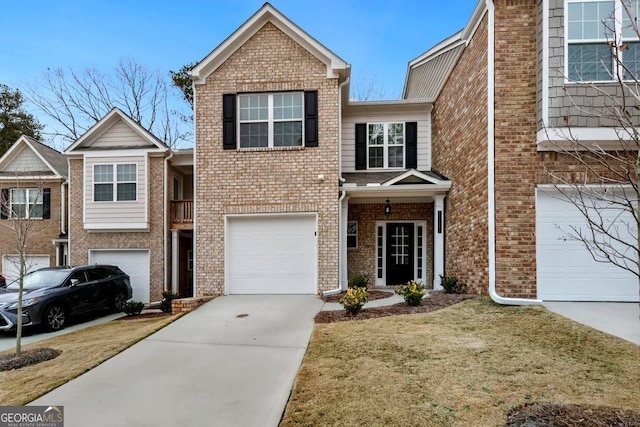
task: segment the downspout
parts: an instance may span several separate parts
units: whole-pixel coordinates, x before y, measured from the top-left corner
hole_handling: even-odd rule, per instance
[[[486,5],[488,13],[488,58],[487,71],[488,79],[487,98],[488,106],[487,111],[488,133],[487,131],[488,147],[488,241],[489,295],[494,302],[505,305],[533,305],[542,304],[541,300],[533,299],[501,297],[496,290],[496,249],[495,244],[496,240],[495,205],[495,85],[495,6],[492,0],[486,0]]]
[[[165,272],[164,289],[165,291],[169,290],[168,285],[170,279],[169,274],[169,250],[168,246],[169,236],[169,226],[168,221],[169,203],[168,182],[169,161],[173,158],[174,154],[173,150],[170,149],[170,155],[165,158],[164,167],[164,246],[164,268]]]
[[[338,201],[339,231],[339,264],[338,287],[334,289],[323,292],[323,296],[333,295],[342,292],[341,276],[342,266],[346,261],[346,253],[344,253],[342,246],[343,235],[342,203],[346,195],[346,191],[342,190]],[[342,95],[343,87],[349,83],[351,77],[347,77],[338,87],[338,113],[339,117],[338,124],[338,176],[340,184],[345,182],[345,180],[342,176]]]
[[[65,188],[68,184],[68,180],[64,180],[66,181],[62,182],[60,187],[61,191],[61,215],[60,230],[61,234],[65,234],[67,230],[66,229],[66,197]]]

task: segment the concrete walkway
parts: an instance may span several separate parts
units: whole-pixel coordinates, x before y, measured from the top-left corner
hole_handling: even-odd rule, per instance
[[[95,426],[277,426],[287,401],[296,375],[305,353],[314,325],[313,318],[322,307],[323,301],[315,296],[227,296],[217,298],[128,349],[89,372],[34,401],[32,405],[64,405],[66,427]]]
[[[583,324],[634,343],[640,345],[640,311],[638,303],[614,303],[592,302],[545,302],[544,306],[549,310]]]
[[[392,305],[397,303],[404,302],[403,297],[393,292],[388,292],[393,295],[391,297],[371,301],[365,304],[363,308],[370,308],[386,306]],[[322,307],[322,311],[329,311],[344,310],[343,306],[337,302],[328,303],[328,302]]]

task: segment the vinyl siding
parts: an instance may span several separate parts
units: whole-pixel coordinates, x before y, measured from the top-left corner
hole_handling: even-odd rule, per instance
[[[148,223],[146,208],[147,194],[147,159],[145,155],[136,156],[92,157],[85,157],[84,176],[85,187],[84,188],[84,201],[85,205],[84,220],[85,224],[106,224],[104,223],[123,225],[129,223]],[[115,202],[93,202],[93,173],[94,165],[99,164],[130,164],[133,163],[137,164],[137,201]]]
[[[45,172],[50,173],[50,170],[34,151],[29,148],[25,143],[24,148],[18,153],[14,159],[4,170],[4,172]]]
[[[111,149],[121,147],[148,147],[150,146],[149,142],[140,135],[130,126],[122,120],[118,120],[90,145],[91,148],[106,148]]]
[[[365,114],[349,114],[343,116],[342,129],[342,168],[343,172],[355,172],[355,123],[361,123],[403,122],[417,122],[418,129],[418,170],[431,170],[431,118],[430,113],[367,113]]]

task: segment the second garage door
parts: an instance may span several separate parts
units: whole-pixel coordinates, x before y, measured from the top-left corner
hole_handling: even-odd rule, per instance
[[[317,251],[316,214],[274,216],[266,215],[227,217],[227,236],[225,264],[226,272],[226,286],[228,294],[315,294],[317,290]]]
[[[123,272],[129,275],[133,293],[132,300],[150,303],[150,273],[149,250],[90,250],[89,257],[89,264],[102,264],[118,266]]]
[[[7,283],[9,283],[19,277],[20,265],[19,256],[15,255],[3,255],[2,260],[2,272],[6,279]],[[49,255],[27,255],[25,261],[26,272],[34,271],[41,268],[50,267],[50,259]]]
[[[638,280],[633,274],[609,263],[596,262],[582,242],[569,238],[570,226],[585,231],[589,230],[586,220],[577,208],[557,192],[539,189],[537,193],[536,218],[536,251],[538,298],[551,301],[638,301]],[[634,222],[627,214],[615,209],[599,210],[607,220],[613,222],[617,221]]]

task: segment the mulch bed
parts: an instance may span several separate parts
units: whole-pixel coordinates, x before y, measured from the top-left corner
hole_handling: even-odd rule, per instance
[[[538,403],[536,404],[526,404],[512,409],[508,414],[507,427],[535,427],[552,426],[556,427],[583,426],[610,426],[623,427],[640,426],[640,413],[624,409],[589,405]]]
[[[23,350],[19,358],[15,353],[3,355],[0,355],[0,372],[10,370],[17,369],[50,360],[55,358],[61,354],[61,351],[50,348],[37,348],[35,349]]]
[[[446,294],[442,292],[432,292],[428,297],[423,300],[421,306],[409,306],[405,303],[400,303],[388,306],[369,308],[363,308],[357,315],[353,316],[347,313],[346,310],[326,311],[322,311],[315,316],[315,323],[330,323],[342,321],[360,320],[397,315],[407,314],[426,313],[445,308],[471,298],[475,298],[475,295],[461,294]]]
[[[368,300],[370,301],[388,298],[394,295],[394,292],[389,291],[385,291],[369,290],[368,293]],[[347,293],[342,291],[342,293],[334,295],[327,296],[323,296],[324,302],[331,302],[329,303],[337,302]]]
[[[146,319],[154,318],[171,316],[171,313],[157,312],[151,312],[149,313],[142,313],[138,315],[129,316],[129,315],[118,318],[117,321],[129,320]]]

